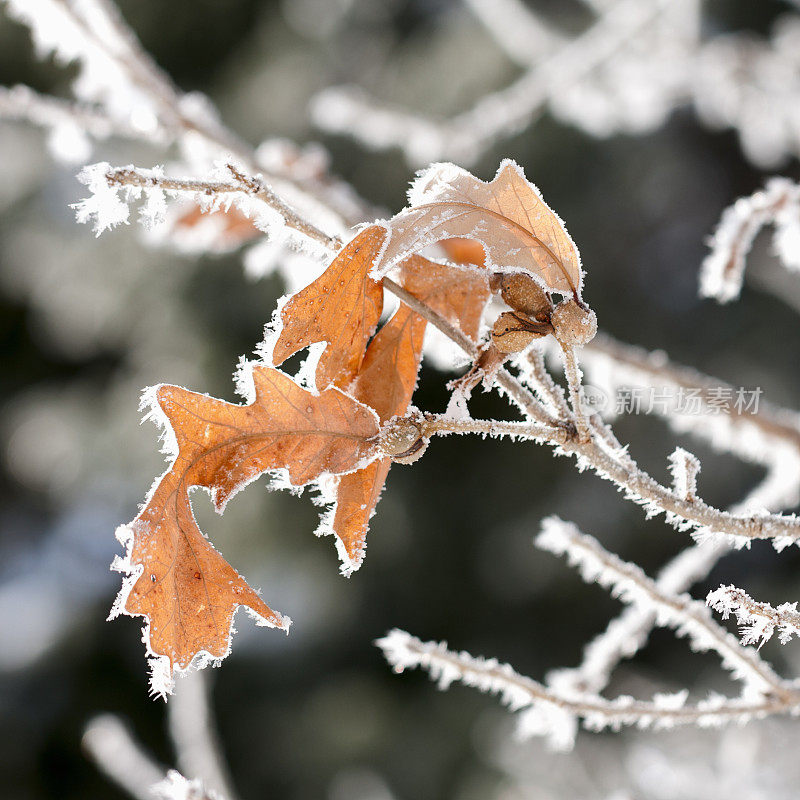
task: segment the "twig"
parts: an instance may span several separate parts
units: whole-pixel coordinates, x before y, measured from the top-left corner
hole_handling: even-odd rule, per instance
[[[424,642],[403,631],[395,629],[375,643],[383,650],[386,658],[398,674],[408,668],[422,667],[426,669],[441,688],[445,689],[455,681],[501,696],[502,702],[514,710],[522,710],[526,713],[535,712],[546,718],[550,709],[565,712],[567,719],[557,721],[559,726],[569,728],[569,717],[582,717],[585,727],[595,730],[632,725],[642,728],[664,728],[687,724],[716,725],[794,711],[800,699],[797,695],[755,701],[717,697],[692,705],[685,704],[685,694],[656,697],[653,702],[638,701],[626,696],[611,700],[587,693],[564,694],[546,687],[532,679],[518,674],[507,664],[502,664],[494,659],[475,658],[467,653],[448,650],[445,643]]]
[[[579,441],[588,442],[591,438],[591,433],[582,408],[581,381],[581,372],[576,359],[574,347],[559,342],[562,351],[573,417],[578,431]]]
[[[166,770],[155,762],[153,758],[145,752],[135,740],[126,726],[119,717],[111,714],[104,714],[94,718],[87,724],[82,740],[83,747],[98,768],[136,800],[152,800],[151,788],[166,777]]]
[[[227,764],[223,756],[214,725],[210,702],[207,671],[199,670],[187,674],[179,683],[167,707],[169,730],[174,743],[178,765],[183,773],[201,779],[204,785],[229,800],[235,800],[236,796]]]
[[[741,589],[732,586],[723,586],[707,595],[706,601],[708,605],[721,613],[723,619],[727,619],[732,613],[737,617],[743,644],[762,644],[769,640],[776,631],[780,631],[779,640],[783,645],[796,636],[800,636],[800,614],[797,609],[797,602],[782,604],[776,608],[767,603],[756,601]]]

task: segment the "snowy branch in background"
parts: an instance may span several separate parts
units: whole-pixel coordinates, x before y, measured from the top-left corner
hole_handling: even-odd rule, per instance
[[[395,672],[402,673],[405,669],[424,668],[442,691],[457,682],[500,697],[502,703],[511,710],[519,712],[518,731],[521,737],[545,736],[554,749],[569,750],[573,745],[579,722],[590,731],[618,730],[626,725],[659,730],[690,724],[706,727],[715,727],[733,722],[741,723],[773,713],[788,713],[800,702],[800,698],[782,699],[729,699],[717,694],[695,704],[686,704],[688,693],[657,694],[649,703],[623,695],[611,701],[593,694],[552,690],[532,679],[519,674],[510,665],[448,649],[446,643],[426,642],[395,628],[376,643]]]
[[[194,776],[190,780],[174,769],[167,770],[159,764],[142,748],[121,718],[112,714],[104,714],[91,719],[85,729],[82,741],[83,748],[101,771],[135,800],[151,800],[156,797],[166,800],[236,800],[228,774],[228,768],[217,742],[207,682],[204,673],[194,673],[182,682],[168,708],[170,733],[178,764],[185,773]]]
[[[92,719],[86,726],[82,741],[82,745],[87,754],[102,772],[136,800],[152,800],[151,788],[165,779],[166,771],[148,754],[146,754],[120,718],[111,714],[103,714]]]
[[[597,18],[585,31],[571,37],[554,31],[527,7],[515,0],[496,4],[478,0],[466,2],[502,50],[526,70],[513,84],[478,99],[473,107],[448,119],[438,119],[390,108],[353,87],[336,87],[323,90],[312,103],[313,120],[322,130],[348,135],[373,149],[401,148],[412,167],[435,160],[475,161],[490,146],[528,127],[543,110],[593,136],[603,137],[618,133],[643,134],[662,126],[673,108],[691,104],[708,127],[737,129],[746,156],[758,166],[770,167],[800,153],[800,121],[795,111],[800,91],[800,16],[791,13],[779,18],[769,38],[758,40],[743,34],[720,35],[706,40],[700,36],[703,4],[700,0],[589,3]]]
[[[771,178],[763,189],[748,197],[740,198],[724,212],[710,242],[711,251],[703,262],[700,277],[700,292],[702,296],[715,298],[721,304],[738,298],[742,287],[747,256],[757,235],[766,226],[773,225],[775,229],[773,244],[775,252],[783,265],[789,270],[800,271],[800,185],[785,178]]]
[[[694,651],[698,652],[715,651],[721,657],[723,666],[744,684],[743,696],[762,695],[770,693],[786,696],[790,689],[753,650],[743,648],[737,640],[714,621],[705,605],[684,594],[668,595],[636,565],[625,562],[607,551],[592,537],[580,532],[575,525],[563,521],[554,516],[543,520],[542,530],[535,540],[537,546],[556,555],[565,555],[569,564],[578,567],[582,578],[588,583],[597,583],[623,602],[654,612],[657,625],[673,628],[677,636],[688,638]]]
[[[607,9],[588,29],[539,61],[508,87],[482,98],[471,108],[448,120],[434,120],[383,106],[352,87],[334,87],[324,90],[311,103],[312,120],[323,130],[350,135],[372,149],[401,148],[412,167],[438,160],[452,160],[462,164],[472,163],[496,141],[525,129],[549,102],[564,103],[569,91],[616,53],[625,43],[635,39],[670,4],[659,0],[645,4],[638,0],[622,0]],[[608,135],[608,123],[595,116],[586,122],[596,135]],[[575,99],[578,106],[583,102],[583,97]]]
[[[708,606],[721,613],[723,619],[728,619],[732,614],[737,618],[743,644],[757,644],[761,646],[777,632],[779,640],[784,645],[796,636],[800,636],[800,613],[797,609],[797,602],[787,603],[774,607],[769,604],[756,601],[736,586],[723,586],[709,593],[706,599]]]

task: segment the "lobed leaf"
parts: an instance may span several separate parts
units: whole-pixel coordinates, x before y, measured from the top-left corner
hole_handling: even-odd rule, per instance
[[[356,375],[363,359],[366,346],[378,323],[383,305],[383,287],[368,275],[386,239],[386,231],[378,226],[371,226],[360,233],[344,247],[323,274],[304,289],[293,296],[283,308],[280,315],[282,326],[272,352],[272,362],[278,365],[303,348],[318,342],[326,342],[327,346],[320,357],[316,371],[316,383],[318,390],[331,385],[346,387]]]
[[[251,368],[250,404],[232,404],[174,386],[160,386],[155,393],[155,411],[163,416],[175,448],[174,460],[152,491],[139,515],[122,532],[129,541],[128,560],[121,566],[130,576],[117,602],[116,611],[146,618],[145,639],[151,656],[168,659],[170,670],[187,668],[197,656],[224,657],[230,648],[232,617],[240,604],[250,610],[262,624],[286,628],[289,622],[269,608],[202,535],[193,518],[188,495],[195,486],[209,490],[216,509],[221,513],[229,499],[249,482],[265,471],[285,471],[292,486],[303,486],[327,474],[341,474],[356,469],[373,456],[379,427],[376,413],[334,387],[313,395],[281,372],[261,365]]]
[[[371,341],[358,374],[348,390],[356,399],[374,409],[383,423],[406,412],[415,389],[427,322],[402,302],[392,317]],[[451,322],[460,326],[463,332],[472,338],[477,339],[483,309],[490,295],[487,275],[472,273],[447,265],[436,264],[420,256],[413,256],[402,264],[401,277],[404,287]],[[331,524],[337,537],[346,575],[359,568],[363,560],[369,523],[379,499],[391,465],[391,458],[384,458],[339,479]]]

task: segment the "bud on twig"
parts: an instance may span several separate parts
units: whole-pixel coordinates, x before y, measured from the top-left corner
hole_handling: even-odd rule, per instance
[[[394,461],[403,464],[411,464],[418,460],[427,448],[429,439],[424,434],[422,422],[407,418],[402,418],[388,423],[381,431],[379,439],[379,445],[382,451]]]

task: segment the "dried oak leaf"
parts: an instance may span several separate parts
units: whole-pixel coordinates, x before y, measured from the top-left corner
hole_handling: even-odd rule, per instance
[[[204,211],[199,205],[190,203],[180,209],[177,216],[172,220],[169,235],[180,248],[190,252],[199,251],[221,253],[228,252],[237,248],[264,235],[263,231],[256,227],[251,219],[233,206],[225,210]]]
[[[303,486],[325,475],[346,473],[363,465],[373,454],[379,426],[375,412],[333,387],[317,395],[305,390],[280,371],[263,366],[251,366],[247,405],[235,405],[174,386],[157,386],[153,398],[153,412],[162,420],[175,459],[154,487],[138,517],[118,532],[129,548],[125,559],[117,561],[116,568],[128,574],[112,612],[145,617],[145,640],[151,660],[154,692],[168,693],[173,671],[188,668],[194,659],[223,658],[229,651],[234,613],[241,604],[262,624],[288,629],[289,620],[272,611],[204,537],[194,520],[188,495],[193,486],[209,490],[216,510],[221,513],[231,497],[264,471],[284,470],[292,486]]]
[[[450,164],[434,164],[419,175],[409,191],[409,207],[382,224],[391,232],[388,243],[375,265],[375,274],[384,274],[407,256],[444,239],[460,238],[477,240],[484,247],[486,267],[499,271],[523,271],[532,275],[546,289],[568,295],[580,295],[582,275],[578,250],[559,217],[547,206],[536,187],[527,181],[521,168],[512,160],[503,160],[492,182],[483,182],[465,170]]]
[[[441,240],[440,245],[444,250],[449,260],[457,264],[469,264],[479,266],[484,266],[485,254],[483,247],[478,241],[474,240],[458,238]]]
[[[360,233],[343,248],[321,276],[291,298],[280,311],[280,329],[271,354],[272,363],[278,365],[303,348],[318,342],[326,342],[327,346],[320,357],[316,368],[316,385],[319,390],[332,384],[344,388],[354,379],[364,357],[366,346],[378,323],[383,305],[383,289],[380,283],[369,277],[369,273],[383,246],[387,233],[380,226],[371,226]]]
[[[348,390],[356,399],[374,409],[383,423],[407,411],[417,380],[427,322],[402,302],[397,310],[370,343],[358,374]],[[490,295],[487,276],[432,262],[420,256],[412,256],[401,265],[400,278],[405,288],[462,330],[469,338],[477,339],[483,309]],[[330,515],[323,520],[322,533],[330,525],[336,537],[344,575],[357,570],[363,561],[369,522],[382,491],[391,463],[390,457],[373,462],[361,470],[342,476],[338,481],[335,504]]]
[[[450,265],[433,262],[420,256],[413,256],[403,261],[400,274],[403,287],[450,322],[458,326],[462,332],[474,341],[477,341],[484,309],[491,295],[488,273],[484,270],[478,271],[458,268]]]
[[[370,343],[360,370],[349,391],[356,399],[374,409],[383,423],[395,416],[406,412],[416,385],[426,325],[426,321],[402,303]],[[323,520],[322,533],[329,524],[336,537],[344,575],[357,570],[363,561],[369,521],[373,514],[383,488],[391,463],[390,457],[374,461],[363,468],[338,479],[333,510]]]

